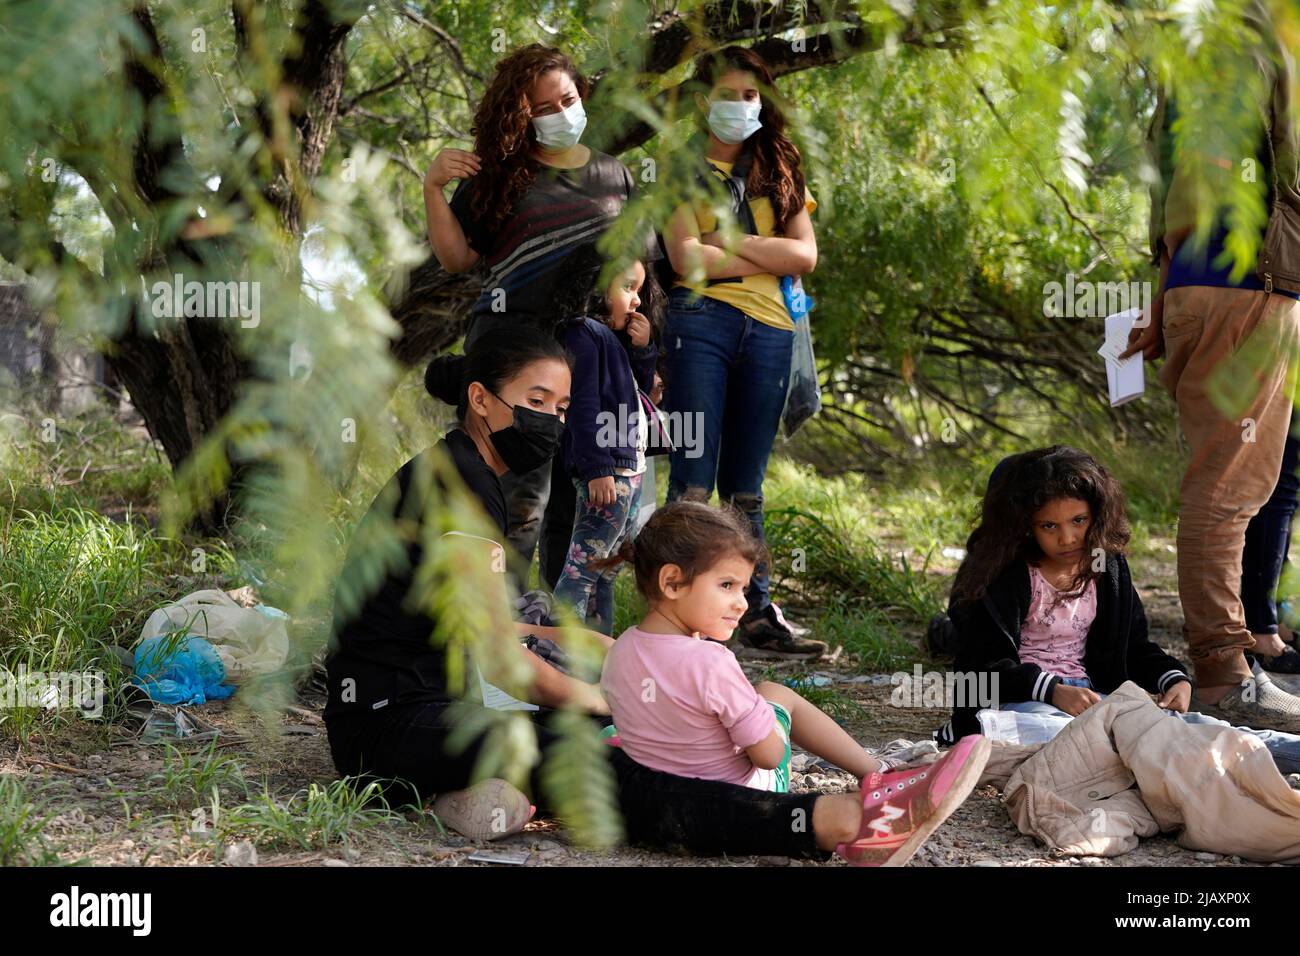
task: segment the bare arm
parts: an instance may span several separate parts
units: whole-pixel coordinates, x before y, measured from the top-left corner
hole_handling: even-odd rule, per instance
[[[443,193],[444,186],[454,178],[466,178],[478,172],[479,162],[475,153],[445,148],[437,155],[424,180],[424,195],[430,243],[441,265],[449,273],[463,272],[473,267],[479,259],[479,254],[470,248],[464,232]]]
[[[516,622],[516,626],[521,637],[531,635],[552,640],[558,645],[564,647],[564,634],[562,629],[548,626],[532,625],[522,622]],[[612,647],[614,642],[612,638],[598,632],[582,629],[583,633],[589,638],[597,642],[606,649]]]
[[[746,258],[736,255],[716,246],[702,242],[698,221],[690,204],[684,204],[672,216],[665,230],[665,244],[671,265],[678,276],[689,276],[697,269],[702,269],[707,279],[730,278],[761,274],[767,270]]]
[[[752,235],[743,236],[736,251],[742,257],[760,267],[761,271],[777,275],[807,275],[814,271],[817,261],[817,244],[810,216],[804,207],[788,223],[785,235],[780,237],[767,237]],[[704,241],[711,242],[716,233],[711,233]]]
[[[762,769],[774,769],[779,766],[785,753],[786,742],[778,730],[774,728],[766,738],[753,746],[746,748],[746,754],[755,767]]]
[[[563,673],[519,643],[517,653],[521,654],[531,672],[526,695],[528,702],[554,708],[573,707],[592,714],[609,715],[609,708],[598,687],[575,679]],[[486,678],[494,684],[506,678],[495,676],[496,669],[485,663],[482,667]]]

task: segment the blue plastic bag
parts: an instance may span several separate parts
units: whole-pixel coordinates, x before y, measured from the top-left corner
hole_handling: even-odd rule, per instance
[[[149,638],[141,642],[135,650],[135,674],[132,681],[147,693],[152,700],[168,704],[202,704],[209,700],[227,699],[236,689],[225,681],[225,667],[219,655],[208,641],[198,637],[188,636],[177,640],[169,656],[168,642],[173,636],[169,634]]]

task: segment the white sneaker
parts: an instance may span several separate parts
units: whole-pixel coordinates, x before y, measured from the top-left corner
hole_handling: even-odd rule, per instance
[[[1300,733],[1300,697],[1288,693],[1276,685],[1268,674],[1256,663],[1252,669],[1253,676],[1243,681],[1239,687],[1231,691],[1215,705],[1201,704],[1195,709],[1239,727],[1243,726],[1259,730],[1272,730],[1295,734]]]

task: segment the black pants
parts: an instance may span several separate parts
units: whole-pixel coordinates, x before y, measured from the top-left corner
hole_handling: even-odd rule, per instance
[[[1296,433],[1300,420],[1300,410],[1293,410],[1290,432],[1286,441],[1280,475],[1270,499],[1251,520],[1247,528],[1242,558],[1242,578],[1240,592],[1247,626],[1253,634],[1278,633],[1278,615],[1274,595],[1288,555],[1292,520],[1296,512],[1300,481],[1297,470],[1300,465],[1300,436]]]
[[[575,520],[576,494],[572,480],[557,455],[553,460],[528,473],[516,475],[509,472],[501,478],[509,509],[507,537],[515,552],[508,569],[520,594],[528,590],[529,571],[535,552],[539,557],[539,578],[548,590],[553,589],[567,558]]]
[[[550,491],[543,518],[538,548],[540,579],[546,589],[553,591],[568,557],[576,518],[576,490],[571,477],[563,467],[557,454],[553,464]]]
[[[819,794],[775,794],[721,782],[682,777],[644,767],[616,748],[607,748],[616,775],[618,799],[628,842],[651,848],[704,855],[774,855],[824,858],[829,855],[817,848],[812,828],[813,805]],[[332,756],[338,773],[367,780],[400,781],[399,799],[389,801],[393,806],[430,799],[434,794],[469,787],[476,760],[485,742],[481,737],[459,753],[449,753],[446,743],[453,711],[445,704],[431,703],[392,707],[375,713],[333,718],[326,723]],[[532,713],[543,763],[558,738],[546,723],[550,710]],[[541,813],[547,811],[539,781],[538,765],[530,774],[531,797]]]

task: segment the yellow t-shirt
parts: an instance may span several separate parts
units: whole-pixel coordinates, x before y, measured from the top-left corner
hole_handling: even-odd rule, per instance
[[[794,327],[780,289],[780,278],[770,273],[742,276],[739,281],[724,282],[711,285],[700,284],[693,286],[684,279],[678,279],[674,286],[691,288],[705,296],[730,304],[758,321],[773,327],[790,330]],[[770,198],[761,197],[749,200],[758,235],[768,237],[775,236],[775,218]],[[717,230],[718,222],[707,200],[697,200],[694,204],[694,211],[701,234]],[[810,215],[816,208],[817,202],[805,187],[805,206]],[[733,163],[715,160],[711,162],[726,174],[730,174]]]

